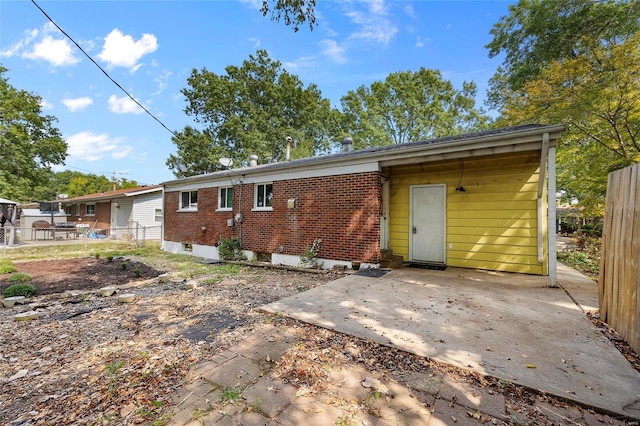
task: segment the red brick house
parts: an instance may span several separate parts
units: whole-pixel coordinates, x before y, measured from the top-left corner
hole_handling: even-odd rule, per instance
[[[361,262],[362,267],[380,267],[382,258],[392,252],[404,261],[546,275],[555,270],[555,233],[549,233],[555,223],[555,145],[564,126],[526,125],[399,145],[379,147],[303,159],[244,167],[164,182],[164,232],[162,242],[165,251],[218,259],[217,243],[223,238],[237,237],[249,258],[270,259],[273,264],[299,265],[301,254],[317,240],[321,240],[318,256],[325,268]]]
[[[157,185],[139,187],[114,190],[80,196],[61,200],[61,204],[67,216],[67,220],[81,226],[86,226],[90,231],[94,231],[96,235],[118,238],[130,234],[132,229],[144,228],[149,232],[144,238],[153,239],[160,239],[162,222],[162,186]]]

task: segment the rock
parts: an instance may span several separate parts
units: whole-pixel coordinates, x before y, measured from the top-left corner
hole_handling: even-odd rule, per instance
[[[109,287],[104,287],[100,289],[100,292],[103,297],[107,297],[112,295],[115,294],[116,290],[116,288],[111,286],[107,286]]]
[[[33,311],[29,311],[27,312],[19,313],[14,316],[14,320],[17,321],[25,321],[37,319],[38,315],[37,312]]]
[[[134,301],[136,297],[135,294],[131,293],[126,293],[118,296],[118,302],[121,303],[130,303]]]
[[[157,277],[159,283],[165,283],[169,282],[170,278],[170,274],[168,273],[163,273]]]
[[[27,375],[28,371],[27,369],[24,369],[19,371],[12,376],[7,379],[6,381],[9,382],[25,377]]]
[[[13,307],[16,303],[20,304],[24,304],[25,300],[25,296],[14,296],[12,297],[7,297],[2,300],[4,307],[8,308]]]
[[[196,281],[188,281],[185,285],[185,289],[188,290],[192,290],[197,288],[197,286],[198,286]]]

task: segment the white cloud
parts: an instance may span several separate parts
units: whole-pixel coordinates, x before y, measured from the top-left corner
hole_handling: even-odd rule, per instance
[[[416,39],[416,47],[419,48],[424,47],[425,44],[431,42],[431,39],[429,38],[423,39],[419,36],[417,36]]]
[[[261,39],[256,37],[252,37],[247,40],[252,43],[254,49],[258,49],[260,47],[261,43]]]
[[[389,20],[386,6],[383,0],[374,0],[369,2],[355,3],[356,5],[364,4],[368,6],[366,10],[360,10],[352,9],[347,11],[346,14],[359,28],[349,37],[353,39],[360,39],[380,43],[386,45],[398,33],[398,28]]]
[[[158,46],[156,37],[152,34],[144,34],[137,42],[129,35],[125,35],[117,28],[110,32],[105,39],[102,52],[97,57],[107,63],[109,67],[124,67],[136,70],[140,67],[139,61],[142,57],[157,50]]]
[[[156,96],[162,93],[166,88],[168,84],[168,81],[172,74],[173,73],[167,70],[164,70],[160,75],[155,78],[154,77],[154,81],[158,86],[158,90],[152,94],[152,96]]]
[[[310,68],[316,65],[316,61],[315,57],[311,56],[304,56],[299,58],[292,62],[286,62],[282,65],[290,72],[301,69]]]
[[[54,105],[44,99],[41,99],[40,101],[40,105],[43,110],[50,110],[54,108]]]
[[[93,100],[89,97],[80,97],[78,98],[72,98],[62,99],[61,102],[72,112],[80,111],[93,104]]]
[[[345,56],[345,48],[339,45],[336,41],[332,40],[321,40],[322,50],[322,54],[334,62],[342,64],[346,62],[347,60]]]
[[[8,47],[9,48],[0,51],[0,57],[11,57],[20,54],[26,46],[27,46],[37,37],[39,33],[38,29],[33,29],[29,30],[25,30],[22,38]]]
[[[15,55],[19,55],[23,58],[37,60],[43,60],[48,62],[55,67],[68,66],[78,63],[81,60],[76,56],[73,45],[59,31],[53,24],[47,23],[39,29],[32,29],[24,31],[22,38],[10,45],[9,48],[0,51],[0,57],[11,57]]]
[[[116,159],[120,159],[132,152],[132,147],[123,143],[125,138],[112,138],[107,134],[97,134],[90,132],[81,132],[72,135],[66,138],[69,148],[68,152],[69,154],[68,161],[71,163],[84,161],[93,162],[101,160],[107,157]]]
[[[119,114],[128,114],[126,113],[140,114],[144,112],[142,108],[132,100],[129,97],[125,96],[119,98],[115,95],[111,95],[108,100],[109,106],[109,110],[114,113]]]

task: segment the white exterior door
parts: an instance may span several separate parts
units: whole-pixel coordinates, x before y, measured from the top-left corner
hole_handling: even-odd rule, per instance
[[[446,185],[422,185],[410,187],[410,261],[428,263],[445,264],[446,260]]]
[[[116,235],[117,228],[118,224],[118,207],[117,202],[111,201],[110,223],[110,235],[113,237],[117,236]]]

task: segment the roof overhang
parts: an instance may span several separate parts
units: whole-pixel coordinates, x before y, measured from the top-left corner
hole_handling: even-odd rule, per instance
[[[331,169],[349,167],[354,171],[367,169],[393,166],[490,155],[514,152],[539,151],[543,150],[543,139],[548,139],[549,146],[555,146],[558,138],[565,129],[565,125],[527,125],[454,136],[398,145],[376,147],[345,153],[340,153],[289,161],[228,170],[183,178],[161,183],[166,186],[198,186],[204,183],[219,182],[240,177],[246,178],[251,176],[288,175],[297,170],[325,170],[325,174],[332,174]]]

